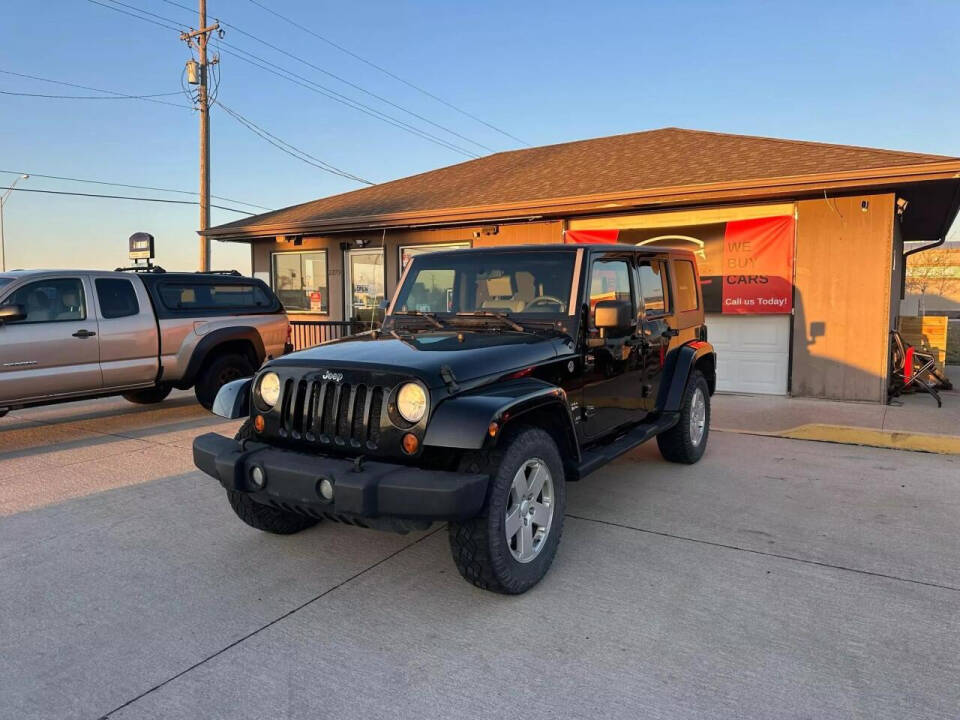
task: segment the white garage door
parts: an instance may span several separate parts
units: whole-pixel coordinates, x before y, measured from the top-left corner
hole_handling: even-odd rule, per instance
[[[706,319],[709,339],[717,351],[717,387],[718,391],[785,395],[787,390],[790,332],[790,315],[731,315],[709,314]]]

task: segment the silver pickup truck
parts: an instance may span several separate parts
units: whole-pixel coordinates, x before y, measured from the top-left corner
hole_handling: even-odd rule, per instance
[[[0,274],[0,416],[19,408],[108,395],[121,395],[135,403],[160,403],[173,389],[194,388],[198,401],[209,409],[220,387],[228,381],[252,375],[263,362],[289,351],[289,323],[279,300],[264,282],[230,273],[131,273],[96,271],[12,271]]]

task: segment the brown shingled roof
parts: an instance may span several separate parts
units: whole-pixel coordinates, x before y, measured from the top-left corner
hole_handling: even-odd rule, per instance
[[[869,176],[881,170],[960,162],[956,157],[670,128],[499,153],[451,166],[263,214],[212,228],[209,235],[222,238],[324,229],[330,231],[358,227],[358,223],[393,218],[391,225],[415,224],[428,216],[439,217],[447,210],[460,219],[471,217],[465,209],[502,208],[507,218],[509,207],[518,210],[561,199],[582,198],[704,186],[717,187],[754,181],[768,185],[772,179],[857,174]]]

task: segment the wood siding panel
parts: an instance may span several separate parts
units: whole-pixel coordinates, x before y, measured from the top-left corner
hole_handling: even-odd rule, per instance
[[[793,395],[833,399],[883,402],[886,397],[891,300],[894,194],[876,195],[799,201],[798,206],[794,330],[791,391]],[[861,205],[865,200],[870,204],[865,211]]]

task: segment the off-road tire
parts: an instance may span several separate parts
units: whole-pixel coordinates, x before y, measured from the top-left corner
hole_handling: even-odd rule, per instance
[[[459,572],[467,581],[482,589],[505,594],[519,594],[528,590],[543,578],[553,562],[562,534],[565,509],[565,480],[563,464],[555,440],[541,428],[521,427],[502,438],[496,449],[471,453],[459,464],[462,472],[489,474],[490,478],[486,500],[481,515],[466,521],[448,523],[448,534],[452,555]],[[521,563],[512,556],[505,534],[504,527],[506,507],[514,477],[520,467],[530,458],[540,458],[545,462],[553,480],[555,508],[548,535],[541,550],[531,562]]]
[[[255,370],[248,359],[243,355],[236,353],[228,353],[217,356],[202,369],[195,385],[195,394],[198,401],[204,408],[211,410],[217,394],[221,387],[228,382],[252,376]]]
[[[286,535],[297,533],[316,524],[319,520],[309,517],[273,508],[254,501],[244,492],[227,490],[228,501],[236,514],[244,523],[256,529],[273,534]],[[248,418],[241,427],[235,437],[237,441],[251,438],[253,434],[251,423]]]
[[[132,403],[137,404],[155,404],[163,401],[172,392],[172,386],[166,383],[162,383],[152,387],[123,393],[123,398]]]
[[[700,370],[693,370],[688,380],[681,403],[679,421],[674,427],[657,435],[657,443],[662,456],[670,462],[692,464],[700,460],[705,450],[709,436],[710,422],[710,396],[707,382]],[[699,443],[694,443],[691,431],[691,419],[694,397],[698,388],[702,394],[705,405],[705,423],[702,436]]]

